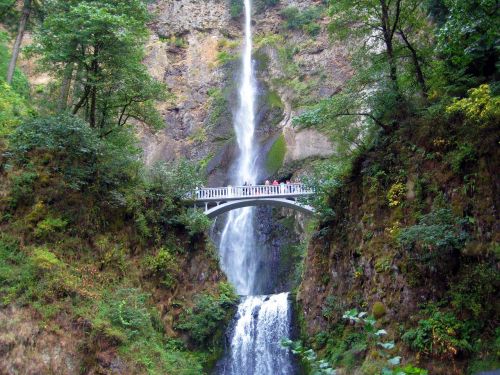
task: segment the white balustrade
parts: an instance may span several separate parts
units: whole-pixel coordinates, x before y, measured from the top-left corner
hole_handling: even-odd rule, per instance
[[[270,185],[240,186],[233,186],[213,188],[197,188],[194,195],[196,200],[200,201],[209,200],[222,200],[232,198],[266,197],[275,196],[285,196],[293,197],[310,195],[315,192],[311,189],[306,187],[302,184],[298,183],[292,184]]]

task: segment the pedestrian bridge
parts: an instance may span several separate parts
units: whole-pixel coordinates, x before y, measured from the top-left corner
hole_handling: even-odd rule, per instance
[[[299,198],[304,198],[314,194],[313,190],[301,184],[283,184],[281,185],[232,186],[213,188],[200,188],[196,189],[192,196],[195,202],[195,206],[204,207],[204,212],[209,218],[213,218],[228,211],[244,207],[266,205],[290,208],[310,215],[314,214],[314,208],[299,201]]]

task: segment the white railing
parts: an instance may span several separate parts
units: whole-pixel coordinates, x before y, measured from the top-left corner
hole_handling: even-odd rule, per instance
[[[290,183],[292,184],[269,185],[241,186],[232,186],[213,188],[199,188],[194,191],[195,200],[199,201],[221,199],[260,197],[262,198],[276,196],[292,196],[290,197],[310,195],[314,193],[313,189],[308,188],[302,184],[298,183]]]

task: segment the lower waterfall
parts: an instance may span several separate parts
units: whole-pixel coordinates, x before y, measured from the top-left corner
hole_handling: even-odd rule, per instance
[[[220,364],[219,374],[224,375],[239,374],[243,375],[266,374],[277,374],[288,375],[293,373],[293,369],[289,351],[281,347],[280,342],[284,337],[289,337],[290,333],[291,320],[288,297],[288,293],[283,293],[267,296],[244,296],[238,308],[233,329],[229,356]]]

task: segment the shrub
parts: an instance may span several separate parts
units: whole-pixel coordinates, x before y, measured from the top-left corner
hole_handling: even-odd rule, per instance
[[[452,283],[450,288],[451,302],[454,307],[457,311],[467,311],[476,319],[489,313],[494,307],[494,297],[496,288],[500,281],[500,276],[493,265],[483,263],[469,265],[465,265],[457,278],[456,282]]]
[[[471,327],[462,321],[458,320],[453,313],[437,311],[433,311],[427,319],[420,320],[417,328],[408,330],[402,337],[402,340],[409,345],[411,349],[415,350],[424,354],[440,358],[452,359],[460,353],[470,353],[473,349],[471,343]]]
[[[302,30],[307,33],[313,36],[318,34],[320,30],[320,26],[314,22],[321,18],[324,9],[320,6],[316,7],[310,7],[303,11],[300,11],[298,8],[290,6],[282,10],[281,15],[285,21],[284,27],[289,30]]]
[[[31,258],[34,266],[38,271],[43,272],[52,271],[62,266],[63,264],[57,257],[54,253],[50,252],[47,248],[37,248],[35,249]]]
[[[139,291],[138,289],[130,288],[124,288],[116,291],[113,296],[109,295],[107,299],[101,306],[104,316],[110,320],[113,325],[123,330],[128,338],[131,339],[139,335],[149,335],[153,330],[150,314],[146,305],[148,295]]]
[[[243,0],[230,0],[230,13],[232,18],[237,18],[242,15],[242,14],[244,10],[244,5]]]
[[[465,220],[455,217],[450,209],[442,208],[432,210],[429,214],[421,217],[418,224],[401,230],[397,238],[403,246],[407,248],[413,248],[416,246],[420,246],[429,251],[430,254],[437,252],[435,251],[456,250],[462,248],[469,236],[464,230]]]
[[[188,232],[191,237],[195,237],[208,231],[212,223],[210,219],[200,210],[196,209],[189,209],[178,217],[180,221],[186,228]]]
[[[474,147],[468,143],[461,143],[457,149],[451,152],[447,155],[450,164],[454,173],[459,173],[462,171],[464,166],[468,163],[472,163],[472,162],[476,161],[477,157]]]
[[[17,126],[26,118],[29,116],[30,112],[28,107],[24,100],[9,86],[7,84],[0,81],[0,137],[4,137],[10,135],[15,128]]]
[[[408,269],[408,273],[413,276],[415,285],[425,283],[430,275],[440,274],[442,280],[452,272],[458,258],[458,251],[463,247],[469,236],[465,230],[466,220],[454,216],[450,209],[442,208],[434,209],[426,215],[422,216],[417,225],[401,229],[396,237],[403,248],[408,251],[409,260]]]
[[[143,260],[143,266],[147,274],[160,278],[161,284],[168,288],[173,288],[176,284],[177,280],[176,280],[179,270],[179,265],[177,260],[173,254],[167,249],[161,248],[155,256],[146,256]]]
[[[387,198],[389,206],[390,207],[396,207],[400,205],[404,199],[406,194],[406,187],[403,183],[399,182],[394,184],[390,187],[390,188],[387,194]]]
[[[208,346],[211,338],[213,344],[224,328],[224,323],[230,318],[232,310],[227,310],[235,305],[237,299],[233,289],[226,284],[220,286],[219,296],[215,296],[210,294],[201,294],[195,297],[195,306],[191,309],[187,309],[180,317],[179,321],[176,326],[176,328],[187,332],[191,341],[198,346]]]
[[[67,225],[69,222],[60,218],[47,217],[38,223],[36,227],[34,232],[36,237],[44,239],[48,239],[52,236],[58,232],[62,231]]]
[[[131,178],[138,165],[137,154],[131,146],[131,135],[126,132],[122,133],[118,132],[105,140],[85,122],[77,117],[66,115],[59,115],[54,117],[40,118],[22,124],[14,132],[10,138],[10,156],[18,165],[25,166],[29,163],[47,166],[52,173],[61,175],[69,188],[76,190],[82,190],[92,185],[102,192],[111,193],[118,187],[125,185]]]
[[[498,126],[500,119],[500,97],[492,95],[489,85],[484,84],[480,86],[469,90],[467,98],[460,99],[456,99],[446,110],[448,114],[461,114],[464,118],[466,125],[476,126],[482,128],[486,128],[492,126]]]

